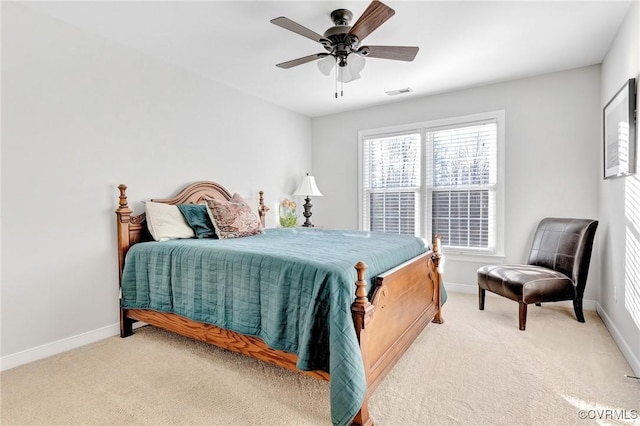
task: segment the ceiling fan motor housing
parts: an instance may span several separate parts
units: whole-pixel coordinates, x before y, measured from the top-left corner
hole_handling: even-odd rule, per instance
[[[333,24],[337,26],[341,25],[348,26],[350,22],[353,17],[353,15],[351,11],[347,9],[336,9],[330,13],[331,20],[335,23]]]
[[[349,33],[351,27],[349,24],[353,16],[352,12],[346,9],[335,9],[330,16],[335,25],[326,30],[321,41],[324,48],[338,59],[338,63],[341,67],[346,65],[346,57],[352,53],[359,53],[360,42],[357,36]]]

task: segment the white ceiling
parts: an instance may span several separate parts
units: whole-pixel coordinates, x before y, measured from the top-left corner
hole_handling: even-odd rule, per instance
[[[76,26],[287,108],[311,117],[468,87],[600,63],[628,10],[631,0],[617,1],[406,1],[382,0],[397,13],[364,40],[364,45],[402,45],[419,46],[420,50],[413,63],[370,58],[361,74],[362,78],[344,85],[344,97],[334,99],[335,78],[323,76],[313,62],[286,70],[275,67],[277,63],[324,51],[320,44],[270,23],[272,18],[284,16],[320,34],[332,25],[329,15],[333,9],[346,8],[354,13],[353,25],[370,1],[171,1],[43,2],[23,4]],[[384,92],[409,87],[412,93],[390,97]]]

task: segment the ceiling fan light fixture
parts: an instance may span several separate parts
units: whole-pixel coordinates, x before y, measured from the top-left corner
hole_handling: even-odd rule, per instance
[[[351,73],[347,67],[343,67],[338,75],[338,82],[344,83],[348,83],[352,81],[356,80],[360,78],[360,74],[358,73]]]
[[[318,61],[317,65],[322,74],[326,76],[329,76],[336,65],[340,63],[345,65],[338,65],[338,69],[336,73],[337,82],[346,83],[356,80],[360,78],[360,72],[364,69],[366,62],[364,58],[357,55],[350,54],[346,58],[336,57],[330,55]]]
[[[356,80],[360,78],[360,72],[364,69],[365,63],[365,59],[357,55],[350,54],[346,60],[346,64],[341,69],[341,71],[338,75],[338,81],[344,83],[348,83],[352,81]]]
[[[352,73],[357,73],[359,74],[364,68],[366,64],[366,62],[365,58],[356,54],[351,54],[348,58],[347,68],[349,68]]]
[[[328,76],[332,73],[331,72],[336,65],[336,58],[331,55],[328,55],[328,56],[322,59],[317,62],[317,66],[323,75]]]

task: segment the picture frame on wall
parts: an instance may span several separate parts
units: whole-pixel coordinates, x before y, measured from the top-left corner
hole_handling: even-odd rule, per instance
[[[604,160],[604,179],[626,176],[636,173],[637,130],[636,117],[636,78],[631,78],[625,83],[605,106],[603,110],[603,138]]]

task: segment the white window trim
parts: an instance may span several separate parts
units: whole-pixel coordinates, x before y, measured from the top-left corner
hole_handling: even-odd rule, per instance
[[[366,220],[364,216],[363,195],[363,160],[364,138],[383,135],[390,135],[412,131],[423,133],[428,129],[432,129],[493,119],[497,121],[497,145],[496,162],[497,170],[496,199],[496,244],[495,253],[483,252],[474,254],[472,250],[458,250],[445,248],[443,251],[450,259],[476,261],[483,258],[490,259],[500,259],[504,257],[504,236],[505,160],[505,110],[497,110],[487,112],[407,124],[395,126],[363,130],[358,132],[358,229],[365,229]],[[418,228],[426,230],[427,233],[431,231],[430,223],[427,219],[427,215],[423,214],[420,220],[415,224]],[[419,203],[426,199],[427,185],[421,185]],[[420,209],[428,209],[429,206],[418,205]],[[427,155],[422,155],[422,161],[426,161]]]

